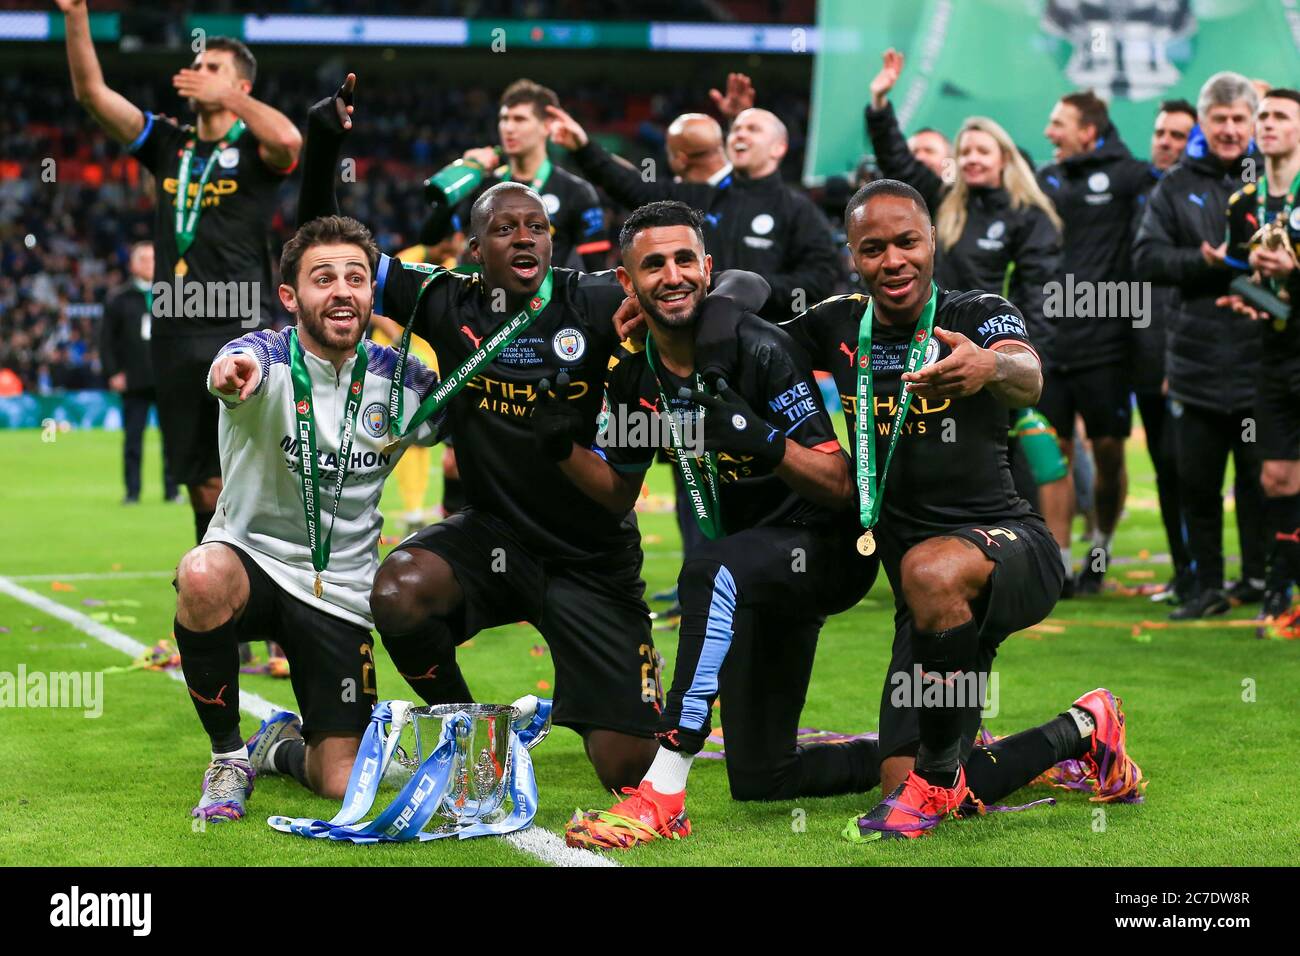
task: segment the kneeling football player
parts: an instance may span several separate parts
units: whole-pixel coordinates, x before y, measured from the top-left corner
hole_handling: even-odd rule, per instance
[[[613,790],[639,780],[654,757],[654,732],[661,706],[660,669],[640,572],[642,556],[631,494],[619,509],[607,510],[576,489],[557,464],[570,450],[539,439],[533,420],[538,387],[564,374],[571,382],[560,416],[572,422],[579,445],[594,441],[609,361],[618,344],[612,321],[627,297],[613,272],[587,274],[552,266],[551,225],[543,198],[523,183],[502,182],[480,194],[469,214],[469,255],[480,270],[472,276],[381,257],[377,281],[377,307],[430,342],[442,365],[447,417],[467,502],[460,512],[401,541],[375,574],[370,603],[383,645],[412,689],[429,705],[473,700],[457,658],[457,648],[482,630],[526,619],[543,635],[555,667],[553,722],[579,734],[601,784]],[[338,155],[351,123],[343,125],[345,90],[313,106],[309,119],[300,219],[335,210]],[[706,308],[762,304],[769,292],[765,281],[747,272],[720,276]]]
[[[390,402],[397,353],[362,338],[371,316],[378,250],[368,230],[353,219],[335,216],[310,221],[287,243],[282,253],[280,299],[298,323],[280,332],[252,331],[219,351],[209,371],[208,387],[221,401],[219,435],[224,487],[203,543],[183,556],[176,575],[177,607],[174,627],[188,691],[211,743],[211,759],[193,815],[215,821],[240,819],[258,773],[285,772],[319,795],[341,798],[376,697],[369,593],[378,565],[377,547],[383,519],[377,508],[385,481],[406,445],[431,439],[437,418],[408,433],[396,447],[388,447]],[[284,711],[271,716],[246,745],[240,734],[239,643],[272,639],[284,647],[301,716]],[[411,357],[406,364],[399,393],[408,407],[419,404],[437,384],[436,376]]]
[[[841,396],[857,472],[863,540],[877,546],[898,607],[892,659],[881,699],[880,739],[882,802],[845,831],[853,841],[920,836],[959,810],[998,799],[1038,777],[1092,791],[1100,801],[1134,799],[1142,773],[1125,752],[1125,720],[1117,699],[1103,688],[1084,695],[1058,717],[1039,727],[975,748],[983,692],[998,646],[1008,635],[1040,622],[1052,610],[1064,579],[1055,545],[1042,520],[1015,491],[1007,453],[1007,408],[1033,405],[1042,386],[1038,360],[1017,308],[997,294],[941,290],[933,283],[934,233],[924,201],[912,187],[890,179],[867,184],[850,200],[845,213],[850,250],[871,296],[835,296],[782,325],[812,357],[812,366],[832,373]],[[978,694],[928,693],[959,678]],[[918,675],[924,691],[899,695]]]
[[[707,383],[707,371],[697,360],[697,336],[707,337],[710,318],[699,315],[711,272],[699,214],[681,202],[663,201],[642,206],[627,219],[620,238],[624,265],[618,275],[625,289],[638,297],[650,330],[644,350],[623,355],[606,383],[611,417],[602,454],[568,441],[560,468],[585,493],[615,514],[634,500],[659,444],[652,439],[633,443],[634,427],[620,427],[619,420],[649,412],[673,434],[673,453],[706,540],[688,556],[677,581],[682,613],[676,670],[657,732],[659,745],[647,774],[609,811],[578,814],[566,830],[570,845],[625,849],[650,840],[687,835],[685,792],[688,771],[710,732],[711,709],[721,693],[726,715],[728,779],[735,799],[756,800],[828,795],[868,790],[878,779],[873,742],[798,747],[796,738],[820,629],[827,615],[856,604],[873,582],[878,563],[852,552],[854,494],[847,463],[811,375],[784,332],[752,314],[742,315],[736,327],[740,360],[730,378]],[[540,397],[534,425],[566,441],[572,427],[561,414],[565,403],[546,389]],[[702,442],[688,439],[702,422]]]

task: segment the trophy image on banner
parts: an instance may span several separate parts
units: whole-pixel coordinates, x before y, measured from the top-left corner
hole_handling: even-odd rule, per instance
[[[552,701],[529,695],[510,705],[452,704],[418,707],[402,700],[377,703],[359,749],[339,813],[329,821],[273,816],[266,821],[275,830],[304,837],[362,843],[426,841],[448,837],[467,838],[511,833],[530,826],[537,809],[537,789],[529,751],[549,734]],[[382,781],[398,780],[401,791],[370,823],[359,822],[373,807]],[[414,739],[413,755],[399,744],[405,731]]]

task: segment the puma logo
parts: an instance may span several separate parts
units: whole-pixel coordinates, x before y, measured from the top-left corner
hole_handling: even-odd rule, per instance
[[[408,675],[399,671],[400,676],[409,681],[430,680],[435,679],[438,666],[435,664],[430,667],[427,672],[421,675]]]
[[[845,354],[851,367],[855,364],[857,348],[850,350],[847,343],[841,342],[839,346],[840,351]]]
[[[480,347],[482,337],[474,335],[468,325],[462,325],[460,329],[471,341],[473,345],[476,349]]]
[[[974,528],[973,530],[980,534],[984,538],[986,545],[990,547],[995,546],[1000,547],[1000,543],[983,530],[979,528]]]
[[[222,697],[228,685],[223,685],[214,698],[209,699],[199,694],[192,688],[187,688],[192,696],[201,703],[223,707],[226,707],[226,703]]]
[[[647,401],[643,396],[638,399],[640,405],[654,413],[658,414],[659,410],[658,405],[658,399],[652,402]]]
[[[1296,529],[1295,531],[1289,532],[1278,531],[1275,535],[1276,540],[1282,541],[1286,541],[1300,544],[1300,529]]]

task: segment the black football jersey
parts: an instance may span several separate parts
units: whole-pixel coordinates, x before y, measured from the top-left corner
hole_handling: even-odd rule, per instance
[[[272,277],[270,226],[277,207],[279,189],[293,168],[274,170],[259,155],[259,142],[246,128],[239,138],[221,150],[204,187],[194,241],[185,253],[185,283],[237,283],[238,305],[252,307],[252,289],[257,288],[258,321],[255,326],[237,313],[236,302],[227,296],[228,307],[217,310],[222,313],[174,307],[154,322],[153,335],[159,338],[178,335],[213,334],[235,338],[256,327],[269,327],[276,315],[278,299]],[[154,281],[173,284],[180,255],[175,236],[175,211],[181,155],[187,144],[193,144],[189,192],[196,195],[201,174],[218,142],[199,140],[194,126],[182,126],[161,115],[145,113],[145,127],[128,149],[155,177]]]
[[[1007,448],[1009,410],[985,390],[962,399],[913,399],[888,474],[880,519],[908,545],[963,526],[1029,516],[1033,510],[1015,491]],[[873,320],[870,358],[859,355],[859,330],[869,299],[853,293],[828,299],[782,325],[810,355],[813,367],[833,375],[843,406],[853,455],[856,451],[858,365],[867,360],[872,364],[877,459],[883,467],[907,353],[917,326],[897,327]],[[1032,349],[1021,313],[1002,296],[981,292],[940,291],[934,326],[962,333],[980,347],[989,348],[1014,341]],[[951,350],[932,335],[923,360],[924,367],[946,358]]]
[[[806,448],[833,454],[843,454],[812,374],[786,333],[755,315],[746,314],[737,327],[737,363],[729,386],[767,423]],[[721,519],[728,534],[754,527],[790,524],[822,524],[852,520],[801,497],[768,468],[748,457],[717,454]],[[697,408],[690,400],[679,396],[679,388],[694,388],[696,382],[680,379],[661,366],[664,383],[662,391],[643,349],[623,349],[608,381],[609,416],[613,423],[632,410],[645,409],[662,415],[666,396],[669,408],[683,423],[683,432],[692,427]],[[606,459],[618,470],[628,472],[644,471],[654,459],[656,449],[643,443],[631,448],[606,438]],[[660,428],[660,438],[667,437],[667,430]]]

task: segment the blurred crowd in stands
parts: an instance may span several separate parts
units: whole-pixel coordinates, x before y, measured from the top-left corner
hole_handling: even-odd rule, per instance
[[[126,281],[125,265],[130,244],[150,237],[153,213],[146,172],[86,117],[72,94],[65,72],[52,72],[39,78],[11,73],[0,80],[0,93],[8,108],[0,114],[0,368],[14,372],[0,379],[0,392],[60,390],[104,386],[97,348],[99,317],[108,294]],[[364,82],[358,88],[367,116],[364,152],[356,153],[356,181],[339,189],[343,211],[371,225],[382,248],[393,252],[413,242],[427,210],[422,198],[422,180],[469,148],[497,143],[495,120],[498,89],[467,86],[450,89],[409,84]],[[665,85],[664,91],[647,96],[608,88],[557,88],[563,102],[586,126],[634,162],[647,155],[662,160],[666,125],[680,112],[709,108],[705,88]],[[267,70],[257,83],[258,95],[303,123],[310,103],[328,92],[329,79]],[[782,115],[791,129],[791,151],[782,168],[787,179],[796,179],[802,166],[808,105],[806,95],[765,89],[765,105]],[[170,88],[114,77],[120,92],[146,109],[181,114],[181,105]],[[280,210],[273,224],[273,251],[292,233],[297,187],[296,177],[282,190]]]

